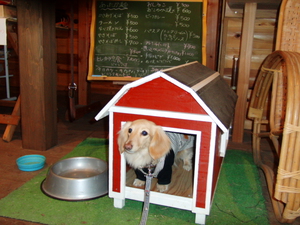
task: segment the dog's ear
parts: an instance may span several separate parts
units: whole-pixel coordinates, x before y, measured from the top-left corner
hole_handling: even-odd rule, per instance
[[[155,129],[154,135],[151,141],[149,148],[149,152],[152,158],[155,160],[160,158],[167,154],[170,150],[171,146],[171,142],[169,138],[160,126],[156,126]]]
[[[127,140],[128,136],[128,130],[132,123],[132,122],[129,121],[128,123],[127,121],[118,133],[119,134],[118,137],[118,145],[120,153],[121,155],[124,151],[124,145]]]

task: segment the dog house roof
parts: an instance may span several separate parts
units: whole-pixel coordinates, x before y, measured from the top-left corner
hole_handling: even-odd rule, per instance
[[[98,120],[108,115],[110,107],[116,105],[119,100],[131,89],[142,85],[152,81],[158,78],[162,78],[184,90],[190,94],[193,98],[215,122],[220,128],[224,132],[229,129],[232,119],[237,98],[237,96],[218,72],[214,71],[198,62],[193,62],[157,72],[125,85],[122,88],[107,104],[96,116],[95,119]]]

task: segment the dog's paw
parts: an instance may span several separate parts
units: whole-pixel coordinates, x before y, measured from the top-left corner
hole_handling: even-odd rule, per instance
[[[189,171],[192,169],[192,165],[190,164],[184,164],[183,167],[184,170]]]
[[[135,179],[133,183],[134,186],[139,187],[144,186],[145,185],[145,181],[139,180],[140,179]]]
[[[168,185],[163,185],[157,184],[157,190],[160,192],[166,192],[168,189],[169,188]]]

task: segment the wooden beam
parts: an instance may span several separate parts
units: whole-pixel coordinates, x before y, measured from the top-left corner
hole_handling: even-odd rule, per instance
[[[22,134],[23,148],[38,150],[46,150],[57,144],[57,98],[56,83],[57,79],[56,74],[56,50],[55,27],[55,1],[45,0],[47,1],[31,0],[23,0],[17,2],[18,14],[19,57],[20,71],[20,86],[21,104]]]
[[[20,116],[8,115],[4,114],[0,114],[0,123],[2,124],[17,125],[18,125],[20,118]]]
[[[9,107],[14,107],[16,103],[16,101],[6,100],[0,100],[0,106]]]
[[[207,27],[206,44],[206,66],[213,70],[217,70],[217,66],[219,38],[220,34],[219,32],[220,20],[220,14],[221,16],[220,9],[221,11],[220,3],[221,5],[220,0],[208,0],[207,13],[207,24],[206,29]]]
[[[252,50],[254,33],[255,19],[257,4],[255,3],[246,3],[245,6],[243,22],[242,30],[241,45],[239,59],[239,67],[237,87],[237,92],[238,98],[236,106],[233,127],[232,141],[240,143],[243,142],[244,122],[246,117],[247,95],[249,87],[249,81],[251,65]]]
[[[219,70],[218,70],[223,77],[225,74],[225,63],[226,59],[227,43],[227,39],[228,25],[228,21],[229,19],[224,17],[222,21],[223,26],[222,29],[223,29],[222,32],[221,36],[220,41],[221,50],[219,56]]]
[[[280,7],[281,0],[227,0],[227,2],[231,8],[244,8],[247,3],[256,3],[257,5],[257,9],[278,9],[279,5]]]
[[[264,19],[277,19],[278,17],[278,8],[274,9],[268,8],[264,9],[257,9],[256,14],[256,18],[259,19],[259,18]],[[243,18],[244,12],[244,7],[240,8],[229,8],[228,3],[224,6],[226,7],[225,12],[225,17],[230,18]]]
[[[89,0],[85,1],[78,1],[78,57],[78,101],[79,105],[88,105],[90,102],[90,84],[87,80],[88,62],[89,47],[90,33],[90,17],[89,13],[91,12],[90,7],[91,9],[92,2]]]
[[[7,33],[7,38],[11,45],[17,55],[18,55],[19,50],[18,49],[18,43],[17,34],[8,30]]]

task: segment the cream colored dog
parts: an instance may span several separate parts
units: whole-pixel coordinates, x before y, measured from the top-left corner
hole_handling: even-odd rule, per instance
[[[168,185],[171,181],[172,171],[172,166],[174,163],[175,157],[183,160],[183,168],[188,171],[192,169],[192,163],[194,140],[194,136],[193,136],[170,132],[165,132],[162,128],[151,121],[143,119],[139,119],[132,122],[127,122],[122,128],[119,133],[118,142],[120,154],[124,153],[126,161],[135,170],[137,177],[134,181],[133,186],[143,186],[145,183],[145,175],[148,171],[147,166],[151,164],[156,166],[154,173],[158,178],[157,189],[161,192],[168,191]]]

